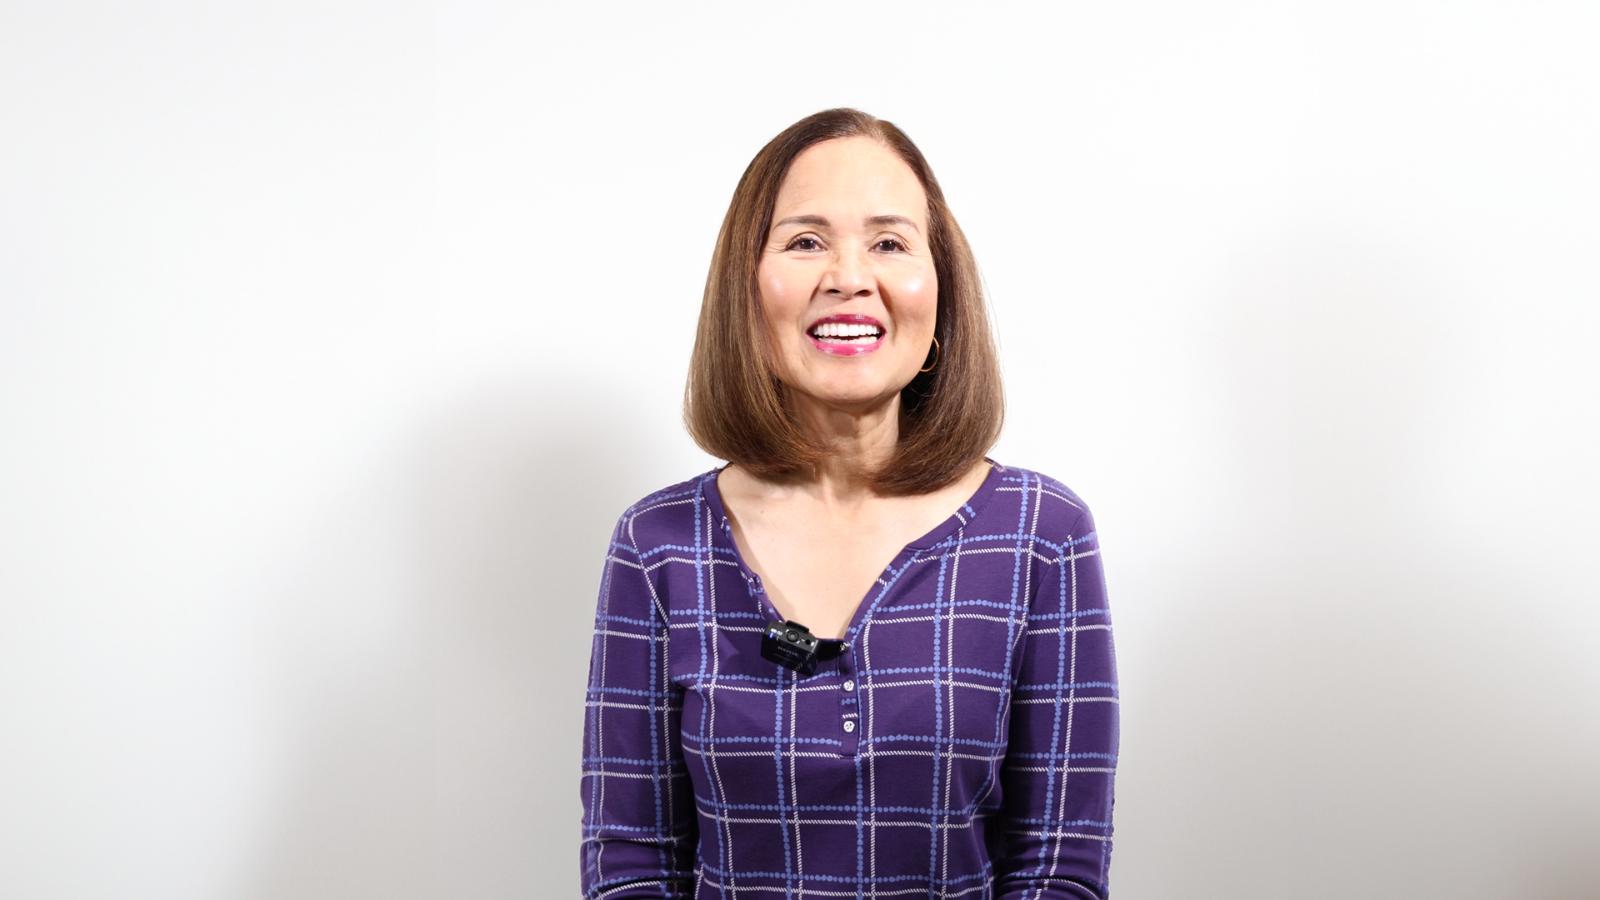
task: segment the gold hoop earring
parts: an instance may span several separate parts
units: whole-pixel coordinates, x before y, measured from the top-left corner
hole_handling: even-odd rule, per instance
[[[927,367],[917,370],[924,373],[930,371],[937,365],[939,353],[939,344],[936,335],[933,339],[934,362]]]

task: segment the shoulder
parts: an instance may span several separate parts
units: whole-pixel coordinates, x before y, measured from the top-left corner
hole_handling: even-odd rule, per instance
[[[717,469],[712,469],[651,490],[629,503],[617,516],[615,527],[615,539],[642,554],[660,545],[692,543],[698,526],[703,528],[706,514],[704,495],[708,481],[715,477]]]
[[[1013,491],[1018,503],[1026,504],[1028,513],[1037,513],[1037,525],[1032,531],[1043,542],[1055,550],[1064,552],[1071,544],[1093,538],[1095,528],[1093,516],[1088,502],[1078,490],[1054,475],[1030,467],[1007,464],[1002,474],[1001,491]]]

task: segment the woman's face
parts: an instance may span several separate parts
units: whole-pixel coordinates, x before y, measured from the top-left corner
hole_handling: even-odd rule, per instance
[[[781,183],[758,269],[758,284],[781,380],[801,395],[835,408],[862,412],[893,400],[926,362],[934,333],[938,286],[928,239],[926,194],[911,169],[890,150],[871,138],[851,137],[814,143],[795,158]],[[855,343],[820,341],[807,332],[822,318],[852,314],[865,316],[882,329],[882,336]]]

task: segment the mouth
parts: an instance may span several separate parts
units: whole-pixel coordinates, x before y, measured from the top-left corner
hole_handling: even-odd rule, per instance
[[[816,349],[824,353],[836,356],[857,356],[875,351],[883,345],[886,334],[882,329],[869,326],[846,328],[825,325],[811,328],[807,333],[809,340]]]
[[[807,328],[806,333],[818,349],[840,355],[856,355],[876,349],[880,346],[888,331],[875,317],[862,314],[833,314],[817,319]]]

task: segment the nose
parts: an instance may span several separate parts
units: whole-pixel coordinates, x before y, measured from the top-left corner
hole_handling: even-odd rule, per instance
[[[867,261],[863,259],[865,252],[847,248],[842,248],[831,255],[830,262],[822,276],[820,287],[827,293],[840,295],[847,298],[870,292],[875,280]]]

